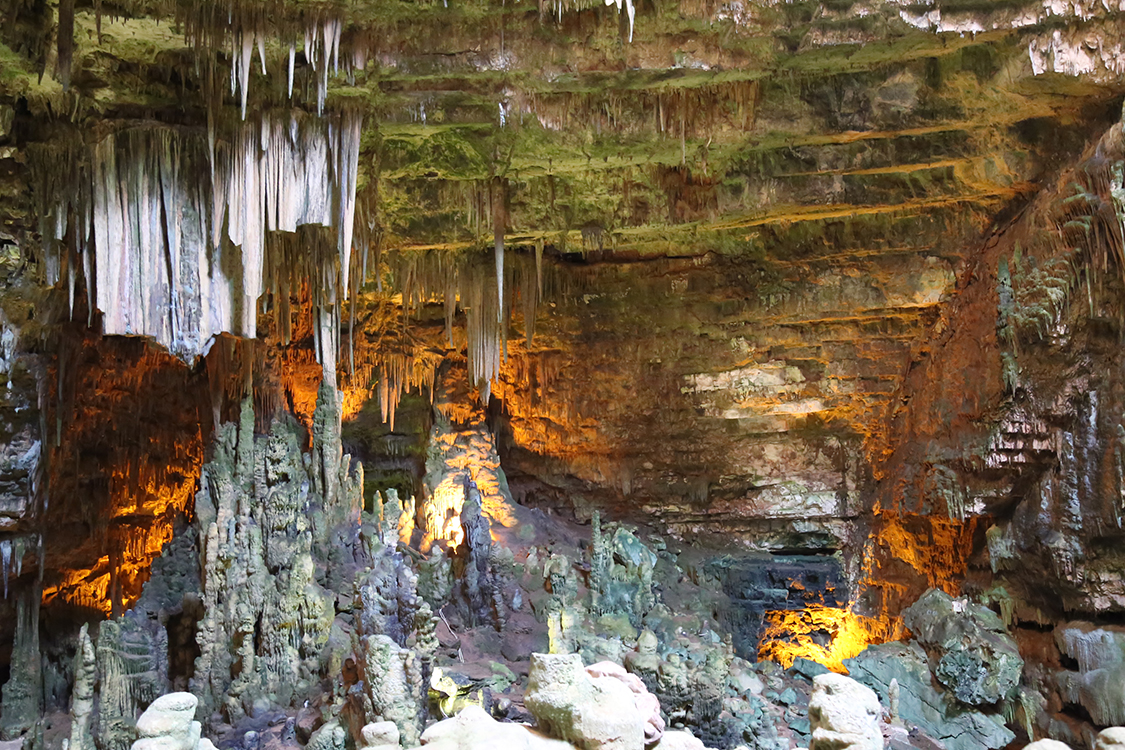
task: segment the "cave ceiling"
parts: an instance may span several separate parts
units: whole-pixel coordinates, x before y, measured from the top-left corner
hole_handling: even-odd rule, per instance
[[[54,444],[52,480],[60,508],[77,496],[130,494],[114,487],[148,487],[149,499],[114,504],[109,520],[79,513],[62,517],[104,541],[147,518],[183,512],[213,424],[231,416],[243,383],[251,383],[260,420],[285,406],[311,425],[321,360],[333,346],[345,397],[344,440],[388,482],[421,472],[436,372],[470,373],[444,414],[489,420],[513,496],[531,506],[649,518],[685,535],[722,530],[765,550],[839,550],[855,540],[854,516],[905,500],[895,486],[918,486],[929,455],[895,453],[893,418],[917,391],[910,374],[952,319],[941,311],[976,274],[988,234],[1020,219],[1020,212],[1056,180],[1121,115],[1123,11],[1115,2],[764,2],[514,3],[477,0],[340,2],[7,2],[0,37],[0,241],[7,280],[3,312],[24,347],[42,358],[22,367],[50,386],[9,390],[5,423],[14,467],[37,429]],[[359,259],[345,257],[328,296],[315,279],[338,243],[306,232],[280,253],[300,275],[269,274],[261,292],[286,301],[252,302],[226,332],[284,345],[281,352],[251,354],[229,339],[166,356],[157,345],[126,338],[101,348],[78,254],[53,271],[49,218],[76,160],[121,134],[154,127],[203,151],[216,138],[298,111],[302,129],[323,113],[330,124],[308,137],[350,143]],[[494,246],[507,249],[502,363],[489,371],[472,339],[473,281],[492,273]],[[336,304],[344,338],[287,306],[305,282],[304,294]],[[999,363],[957,383],[1002,403]],[[55,547],[56,567],[89,569],[99,550]],[[995,324],[986,302],[965,334],[995,343]],[[150,458],[113,457],[121,433],[152,449]],[[25,508],[8,497],[0,528],[19,529]],[[43,427],[17,414],[38,401]],[[167,540],[159,535],[141,543],[140,560]],[[449,268],[458,268],[463,288],[450,293]],[[908,511],[931,509],[906,491]],[[128,467],[105,477],[98,461]],[[914,426],[917,445],[937,432]],[[100,303],[106,333],[116,324]]]

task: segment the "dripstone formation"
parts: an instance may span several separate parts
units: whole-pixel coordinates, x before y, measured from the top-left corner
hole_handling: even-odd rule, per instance
[[[1061,750],[1111,750],[1125,741],[1125,0],[719,0],[513,3],[503,0],[0,2],[0,750]]]

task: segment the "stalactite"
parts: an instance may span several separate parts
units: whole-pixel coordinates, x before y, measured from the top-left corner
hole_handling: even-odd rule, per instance
[[[276,275],[266,249],[268,231],[295,232],[300,225],[336,226],[335,257],[322,259],[315,271],[316,283],[329,290],[328,298],[347,288],[354,218],[361,120],[357,114],[344,114],[331,120],[291,114],[242,125],[227,139],[219,138],[209,122],[208,142],[167,127],[134,128],[103,138],[88,157],[89,172],[69,166],[74,185],[59,191],[44,190],[56,203],[46,202],[45,236],[55,249],[49,256],[58,259],[69,216],[73,217],[76,253],[89,255],[88,238],[94,239],[94,278],[86,271],[87,290],[104,314],[104,331],[109,334],[148,335],[187,360],[205,351],[210,339],[222,331],[255,338],[258,298]],[[210,186],[196,176],[211,173]]]
[[[74,0],[60,0],[58,14],[57,45],[57,63],[60,82],[64,91],[69,91],[74,47]]]

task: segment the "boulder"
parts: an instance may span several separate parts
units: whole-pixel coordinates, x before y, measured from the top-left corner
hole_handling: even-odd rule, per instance
[[[661,715],[659,701],[657,697],[649,692],[642,680],[637,676],[626,671],[624,667],[612,662],[603,661],[586,667],[586,671],[592,678],[611,677],[624,683],[633,693],[635,706],[639,714],[644,717],[645,725],[644,735],[646,746],[659,741],[664,732],[665,722]]]
[[[201,738],[201,725],[193,719],[199,700],[191,693],[178,692],[160,696],[143,712],[136,725],[138,740],[132,744],[133,750],[195,750]]]
[[[1023,750],[1071,750],[1070,746],[1062,742],[1050,739],[1042,739],[1033,742],[1025,746]]]
[[[878,696],[873,690],[848,677],[833,673],[826,673],[814,677],[812,694],[808,708],[808,716],[812,730],[812,737],[809,750],[883,750],[884,745],[880,724],[882,711]]]
[[[396,724],[390,720],[370,723],[362,727],[359,738],[356,744],[357,750],[397,750],[400,745],[400,733]]]
[[[1125,750],[1125,727],[1111,727],[1101,731],[1096,738],[1094,750]]]
[[[898,718],[906,725],[920,728],[924,734],[944,744],[947,750],[990,750],[1004,747],[1016,738],[1006,726],[1002,716],[973,709],[956,700],[947,692],[934,687],[925,653],[917,643],[892,642],[869,647],[856,657],[843,661],[852,677],[876,691],[884,703],[889,701],[891,681],[896,680],[899,686]]]
[[[688,731],[666,731],[655,745],[650,746],[649,750],[707,750],[703,742],[699,739],[695,737]]]
[[[931,655],[932,671],[940,683],[950,690],[956,699],[968,705],[979,706],[994,704],[1007,698],[1018,684],[1023,670],[1023,661],[1014,640],[1009,636],[1000,618],[989,608],[961,599],[955,599],[939,589],[930,589],[913,605],[903,612],[903,622]]]
[[[584,669],[579,655],[532,654],[525,703],[526,707],[535,718],[539,727],[548,734],[572,743],[583,750],[644,750],[646,721],[649,717],[638,711],[634,692],[621,680],[611,676],[592,677]]]
[[[497,722],[479,706],[469,705],[453,717],[440,721],[426,729],[421,735],[422,749],[427,750],[527,750],[575,750],[574,746],[565,742],[548,738],[522,724]]]

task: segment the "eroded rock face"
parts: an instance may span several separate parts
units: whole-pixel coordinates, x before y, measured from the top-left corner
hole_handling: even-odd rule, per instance
[[[1023,666],[1016,643],[1011,639],[999,617],[988,608],[965,599],[956,599],[937,589],[932,589],[903,613],[903,622],[930,653],[935,676],[960,702],[973,706],[989,705],[1008,698],[1019,682]]]

